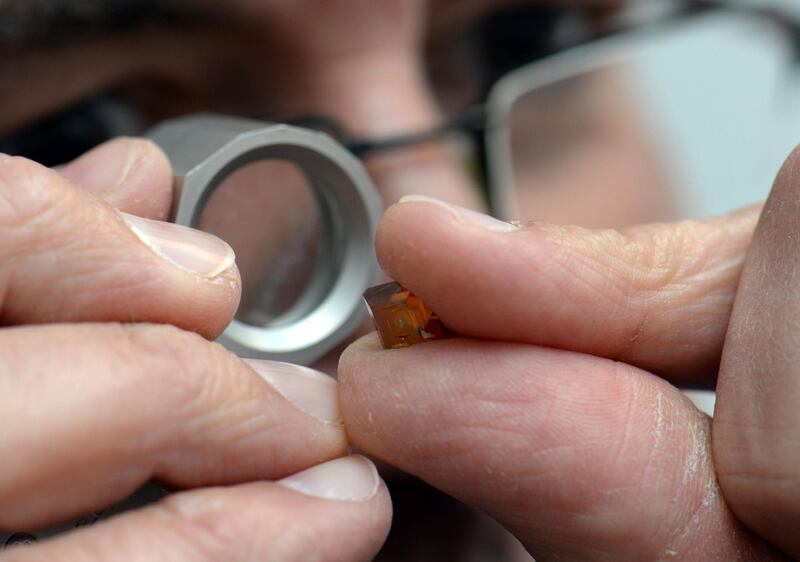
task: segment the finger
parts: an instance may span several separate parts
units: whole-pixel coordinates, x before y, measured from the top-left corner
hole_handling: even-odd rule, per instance
[[[76,185],[99,197],[121,211],[148,218],[164,220],[169,216],[172,200],[172,172],[167,156],[150,140],[131,138],[118,138],[100,145],[59,170],[61,175]]]
[[[176,225],[120,214],[54,172],[27,160],[0,155],[0,319],[6,323],[21,323],[94,320],[99,321],[137,321],[169,323],[214,337],[228,324],[236,309],[240,293],[239,278],[231,248],[216,237]]]
[[[308,560],[354,562],[372,560],[387,535],[391,517],[389,496],[372,463],[358,456],[334,460],[290,477],[278,483],[257,483],[228,488],[207,489],[177,494],[156,505],[32,547],[17,547],[0,554],[1,562],[86,562],[90,561],[123,562],[162,560],[195,562],[256,561],[304,562]]]
[[[55,523],[119,501],[152,477],[171,486],[187,487],[280,477],[346,453],[347,444],[340,418],[335,380],[305,368],[277,363],[251,362],[249,366],[216,344],[169,326],[84,325],[13,328],[0,333],[0,347],[5,353],[0,369],[0,450],[5,451],[0,472],[0,528],[17,532]]]
[[[431,306],[447,326],[462,335],[551,346],[625,361],[689,384],[709,384],[714,377],[741,266],[759,210],[754,208],[709,221],[649,225],[622,231],[599,231],[540,224],[519,228],[427,199],[410,198],[388,210],[378,231],[377,246],[379,259],[389,275],[411,289]]]
[[[754,560],[770,552],[732,517],[718,491],[709,456],[709,422],[679,392],[662,380],[630,366],[586,355],[519,344],[453,339],[397,350],[381,350],[374,335],[357,342],[344,353],[338,372],[343,416],[352,445],[418,477],[465,502],[483,510],[515,533],[537,559],[602,560],[655,560],[664,558],[712,560]]]
[[[719,472],[720,483],[733,510],[744,522],[796,558],[800,556],[800,536],[797,531],[797,522],[800,517],[800,416],[800,352],[798,347],[800,308],[800,289],[797,278],[800,256],[796,236],[800,215],[800,151],[795,151],[781,172],[766,204],[745,265],[726,341],[718,386],[714,425],[714,456]]]

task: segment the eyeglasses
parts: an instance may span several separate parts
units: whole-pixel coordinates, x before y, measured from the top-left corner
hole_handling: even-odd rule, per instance
[[[574,48],[511,72],[494,86],[487,100],[487,132],[486,141],[493,211],[501,217],[514,220],[546,220],[595,226],[623,226],[631,223],[721,213],[764,197],[782,160],[796,142],[794,124],[800,123],[800,103],[794,95],[800,33],[796,24],[779,15],[718,3],[689,6],[668,18]]]
[[[777,167],[796,141],[793,124],[800,124],[800,102],[795,102],[800,24],[786,14],[722,2],[655,3],[638,15],[627,13],[591,38],[548,57],[514,69],[495,82],[483,102],[472,106],[432,130],[384,139],[352,139],[334,120],[320,116],[295,122],[330,133],[360,157],[413,146],[450,136],[468,137],[474,141],[473,166],[485,186],[493,214],[508,220],[541,220],[601,227],[720,213],[764,197]]]
[[[492,31],[480,43],[481,48],[492,51],[489,75],[501,75],[479,100],[432,130],[387,139],[355,139],[333,119],[319,115],[290,122],[329,133],[362,157],[455,136],[472,140],[468,167],[475,172],[496,215],[509,220],[543,220],[599,226],[619,226],[632,222],[719,212],[761,198],[782,158],[794,144],[793,123],[800,123],[798,105],[793,98],[800,24],[788,14],[729,2],[640,0],[613,17],[586,19],[585,11],[532,8],[507,14],[491,24]],[[111,136],[142,133],[141,115],[111,94],[101,94],[60,114],[0,140],[0,151],[27,156],[53,166],[75,157]],[[473,75],[482,74],[476,61]],[[531,62],[535,55],[552,54]]]

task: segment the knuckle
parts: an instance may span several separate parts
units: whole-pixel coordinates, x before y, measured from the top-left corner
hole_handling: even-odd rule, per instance
[[[717,463],[717,477],[726,499],[732,506],[744,509],[754,509],[758,510],[771,509],[783,510],[787,506],[794,506],[795,516],[800,515],[800,498],[797,492],[800,487],[800,476],[797,472],[795,460],[777,458],[771,454],[768,461],[738,455],[735,464]]]
[[[670,224],[648,225],[631,229],[625,234],[630,243],[633,266],[620,276],[624,303],[633,311],[639,311],[637,321],[631,323],[628,347],[617,357],[626,361],[638,350],[639,340],[644,341],[648,332],[663,325],[664,319],[675,318],[690,306],[694,311],[690,318],[715,321],[715,330],[722,338],[745,255],[744,245],[753,226],[754,212],[741,216],[709,221],[688,220]]]
[[[796,432],[793,428],[772,424],[759,433],[752,434],[748,427],[738,422],[714,420],[715,442],[714,457],[716,474],[723,497],[734,513],[748,525],[763,532],[781,527],[784,522],[795,521],[800,517],[800,473],[797,469]]]
[[[584,270],[593,273],[604,280],[612,290],[612,294],[624,304],[641,294],[655,291],[667,284],[675,275],[675,261],[668,258],[678,255],[685,242],[685,231],[672,225],[653,224],[636,226],[622,230],[609,229],[592,231],[588,234],[581,234],[579,243],[573,246],[577,250]]]
[[[268,547],[269,559],[284,560],[321,560],[320,544],[331,535],[325,534],[325,528],[315,524],[309,517],[286,517],[286,506],[280,504],[278,499],[271,494],[267,485],[262,483],[252,483],[224,489],[219,488],[172,495],[161,502],[160,507],[166,515],[167,521],[172,520],[192,549],[201,555],[200,560],[238,559],[242,553],[247,552],[250,556],[260,559]]]
[[[141,358],[144,354],[147,358],[149,376],[143,377],[143,384],[154,384],[162,392],[170,396],[170,402],[188,413],[207,410],[209,405],[220,392],[224,381],[230,378],[227,374],[233,370],[233,356],[217,344],[208,341],[195,333],[185,331],[170,325],[125,326],[126,355]]]
[[[230,488],[217,488],[173,495],[162,501],[159,507],[193,551],[198,554],[193,560],[215,560],[240,559],[245,552],[248,558],[260,559],[269,552],[268,559],[285,560],[319,560],[320,528],[310,523],[308,518],[286,517],[286,509],[281,509],[270,492],[267,484],[253,483]]]
[[[243,539],[232,523],[242,506],[233,504],[229,497],[221,491],[212,489],[197,493],[182,493],[170,495],[159,504],[158,509],[184,545],[185,549],[192,552],[192,560],[218,560],[227,559],[234,546]]]
[[[752,474],[729,474],[724,477],[718,475],[719,486],[726,504],[739,520],[763,536],[771,536],[773,540],[783,540],[796,532],[792,522],[796,522],[800,516],[800,497],[798,493],[798,478],[794,476],[785,476],[777,475],[759,476]]]
[[[627,231],[625,236],[631,257],[630,262],[635,270],[634,275],[628,276],[636,285],[637,289],[651,292],[658,291],[675,283],[676,279],[680,278],[697,258],[696,249],[701,247],[697,223],[692,220],[668,225],[659,224],[636,227]]]

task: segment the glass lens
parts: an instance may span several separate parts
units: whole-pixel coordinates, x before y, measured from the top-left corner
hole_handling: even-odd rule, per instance
[[[507,190],[501,214],[506,218],[523,221],[538,220],[594,227],[620,227],[638,223],[720,213],[765,197],[777,170],[763,167],[771,117],[791,53],[789,41],[773,26],[759,19],[720,14],[687,20],[666,30],[608,41],[517,72],[503,88],[515,93],[506,99],[504,164],[508,169],[501,189]],[[785,157],[788,147],[778,147]]]
[[[242,279],[242,299],[236,318],[245,323],[256,326],[276,325],[289,320],[311,280],[319,259],[321,228],[321,217],[315,193],[307,177],[298,166],[288,161],[276,160],[263,160],[240,168],[226,178],[214,191],[202,212],[198,227],[227,241],[234,249]]]
[[[618,226],[640,221],[656,220],[672,212],[672,205],[663,163],[659,158],[630,85],[630,77],[625,66],[619,65],[596,70],[526,93],[513,105],[510,123],[511,152],[514,188],[518,220],[545,220],[549,222],[578,224],[591,227]]]

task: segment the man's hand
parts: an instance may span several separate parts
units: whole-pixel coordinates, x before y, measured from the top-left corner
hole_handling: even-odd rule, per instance
[[[369,560],[383,542],[391,518],[388,496],[371,463],[360,457],[346,457],[347,443],[340,417],[335,380],[304,368],[264,362],[244,362],[210,341],[229,323],[239,301],[240,283],[232,252],[223,241],[200,232],[154,220],[166,216],[171,198],[171,171],[161,151],[146,141],[122,139],[103,145],[56,173],[24,159],[0,156],[0,317],[7,327],[0,331],[0,529],[11,532],[30,531],[110,506],[152,478],[176,488],[222,487],[180,492],[155,505],[37,545],[3,550],[0,560],[188,560]]]
[[[382,350],[373,335],[346,350],[338,369],[343,412],[350,438],[356,446],[487,512],[512,531],[537,559],[604,560],[752,560],[782,558],[774,544],[793,556],[800,556],[795,527],[800,505],[797,495],[798,357],[797,225],[800,220],[799,154],[793,155],[779,178],[760,225],[738,295],[737,287],[759,210],[754,208],[710,221],[643,226],[623,231],[597,231],[537,224],[518,228],[436,202],[413,198],[388,209],[377,242],[380,260],[389,274],[423,298],[461,338],[428,343],[401,350]],[[712,423],[670,384],[710,386],[717,373],[735,297],[737,302],[721,370],[713,456],[711,444]]]

